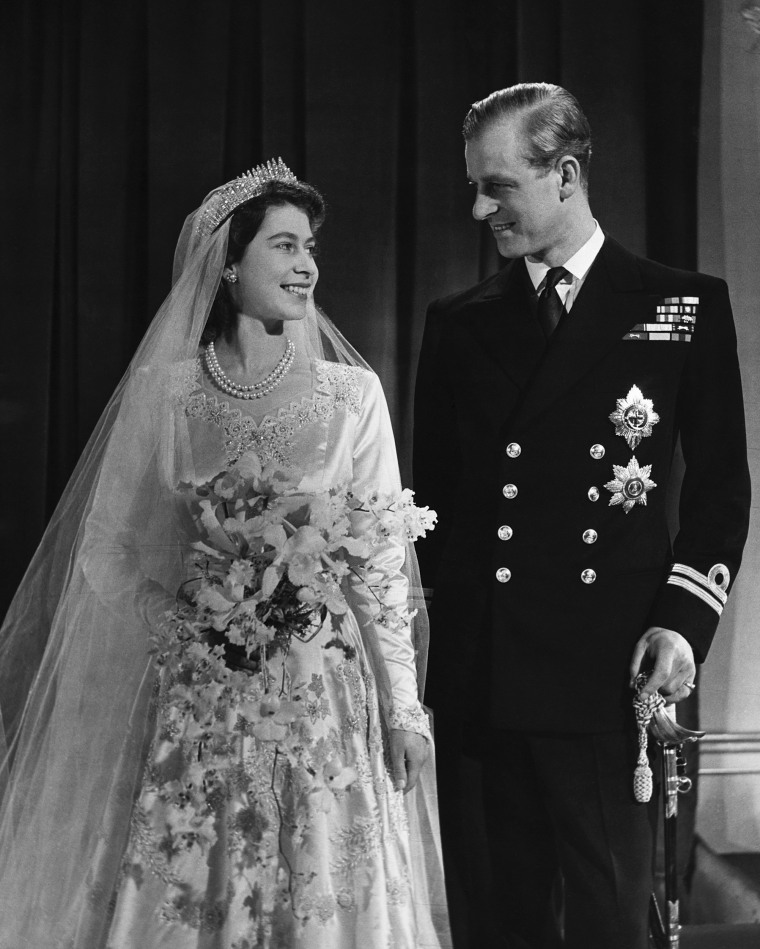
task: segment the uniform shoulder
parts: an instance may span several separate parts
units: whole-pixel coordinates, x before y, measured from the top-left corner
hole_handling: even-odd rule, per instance
[[[457,311],[473,301],[489,295],[492,292],[496,292],[505,279],[506,275],[505,271],[515,265],[511,261],[503,269],[468,288],[454,292],[431,302],[428,309],[429,315],[446,314]]]
[[[615,283],[632,287],[639,285],[641,289],[654,293],[660,293],[664,296],[694,296],[703,293],[716,292],[727,285],[721,278],[698,272],[676,268],[643,256],[636,255],[622,245],[612,235],[606,234],[604,243],[599,255]]]
[[[647,289],[657,290],[661,289],[668,295],[678,295],[681,290],[685,295],[688,291],[693,294],[701,290],[705,293],[714,292],[726,287],[726,282],[721,278],[704,273],[671,267],[644,257],[638,259],[638,264],[643,283]]]

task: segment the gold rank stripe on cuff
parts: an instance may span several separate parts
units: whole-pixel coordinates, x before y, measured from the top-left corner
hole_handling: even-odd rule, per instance
[[[727,600],[727,593],[706,576],[688,565],[674,563],[667,584],[678,586],[686,590],[701,599],[715,610],[719,617],[722,613],[723,608]]]
[[[718,616],[722,616],[723,606],[715,600],[715,598],[701,587],[687,579],[677,575],[671,575],[666,582],[670,585],[678,586],[686,590],[701,599],[715,610]]]
[[[681,574],[687,577],[693,581],[702,585],[718,598],[723,606],[727,602],[728,596],[724,589],[710,578],[717,572],[724,576],[726,587],[728,584],[728,569],[721,564],[715,565],[711,570],[709,575],[702,574],[694,568],[684,564],[678,563],[672,565],[672,572]]]
[[[658,341],[691,342],[692,336],[691,332],[679,332],[659,331],[655,332],[649,331],[640,331],[635,329],[628,333],[622,338],[625,341]]]

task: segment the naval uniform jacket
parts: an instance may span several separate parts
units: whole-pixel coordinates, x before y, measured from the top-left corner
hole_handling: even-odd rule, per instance
[[[633,255],[607,236],[572,307],[547,344],[534,315],[524,260],[518,258],[478,286],[430,304],[420,358],[415,400],[414,483],[417,501],[438,511],[438,528],[417,545],[424,585],[433,588],[427,702],[434,711],[500,727],[537,731],[598,732],[620,729],[632,722],[629,666],[635,642],[651,624],[679,631],[691,644],[698,662],[704,660],[738,568],[747,532],[750,494],[742,395],[734,326],[726,284],[714,277],[672,269]],[[686,464],[679,505],[680,529],[672,544],[666,521],[666,493],[678,434]]]

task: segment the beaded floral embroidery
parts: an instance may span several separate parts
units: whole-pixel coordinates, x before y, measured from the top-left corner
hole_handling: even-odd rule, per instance
[[[356,495],[344,488],[301,497],[294,508],[292,488],[302,480],[300,472],[266,474],[252,451],[225,473],[183,492],[198,535],[184,602],[150,637],[160,678],[155,699],[156,728],[133,817],[122,877],[126,907],[142,898],[164,925],[210,934],[228,931],[235,949],[275,949],[286,944],[329,945],[325,940],[352,931],[355,916],[368,928],[382,922],[393,936],[406,933],[412,918],[397,908],[408,905],[409,876],[408,825],[403,794],[394,788],[376,682],[348,603],[329,584],[321,595],[322,570],[330,563],[336,581],[352,573],[351,598],[361,591],[372,598],[374,622],[390,630],[406,630],[409,620],[405,600],[395,607],[375,580],[377,566],[370,559],[386,542],[412,540],[431,526],[435,515],[414,506],[410,490],[385,496],[372,487]],[[391,720],[427,728],[426,716],[417,708],[397,710]],[[230,660],[240,643],[250,646],[243,669]],[[349,513],[362,512],[362,535],[352,535]],[[290,598],[288,586],[312,596]],[[313,613],[312,604],[322,602],[327,613]],[[321,559],[329,539],[330,557]]]
[[[200,359],[193,359],[180,362],[171,366],[169,371],[168,390],[168,397],[171,404],[176,406],[184,404],[199,387],[201,367]]]
[[[394,790],[383,762],[383,746],[381,736],[368,744],[372,762],[354,735],[341,735],[340,721],[358,714],[366,723],[367,711],[379,715],[374,676],[354,658],[331,665],[336,681],[348,681],[352,687],[338,693],[346,703],[341,710],[330,708],[324,676],[315,672],[303,686],[304,693],[324,702],[333,722],[312,723],[306,715],[299,724],[300,749],[312,775],[323,775],[324,788],[305,786],[294,767],[285,760],[273,771],[275,750],[271,743],[255,741],[247,735],[239,772],[240,786],[246,790],[248,806],[243,809],[220,797],[217,829],[223,832],[237,876],[215,898],[186,884],[172,869],[173,861],[183,865],[181,852],[167,851],[161,807],[151,818],[144,805],[155,800],[157,774],[148,769],[142,794],[133,811],[130,845],[122,867],[123,878],[132,878],[138,889],[152,878],[160,879],[167,888],[158,912],[163,920],[205,933],[215,933],[230,925],[237,935],[232,944],[240,949],[282,946],[277,933],[288,942],[309,925],[323,927],[337,915],[352,914],[365,905],[380,866],[386,866],[382,848],[391,840],[402,840],[409,832],[402,794]],[[278,838],[284,825],[288,852],[311,852],[321,839],[330,814],[332,855],[329,866],[295,874],[289,886],[280,864]],[[409,868],[403,858],[385,881],[387,905],[402,906],[409,903]],[[357,767],[356,780],[342,790],[328,787],[331,775],[329,761],[337,756]],[[157,714],[160,725],[153,743],[160,743],[176,714],[163,689],[158,698]],[[375,806],[361,789],[370,785],[374,788]],[[352,801],[337,812],[334,801]]]
[[[292,441],[297,431],[310,424],[329,421],[341,405],[356,417],[360,414],[363,368],[324,361],[316,361],[317,383],[315,394],[303,398],[301,402],[282,407],[275,415],[267,416],[258,424],[239,409],[230,407],[229,402],[199,390],[202,369],[200,359],[196,359],[185,376],[178,370],[172,385],[172,394],[180,404],[184,404],[186,416],[203,420],[222,428],[224,432],[226,461],[232,465],[248,450],[254,449],[263,461],[273,460],[282,465],[290,465],[293,449]]]
[[[390,727],[415,732],[429,737],[429,724],[427,716],[420,704],[410,707],[394,707],[390,716]]]
[[[327,627],[324,641],[313,639],[316,662],[304,662],[293,683],[302,714],[292,726],[296,734],[297,760],[291,760],[271,742],[259,741],[241,721],[228,720],[231,757],[234,745],[239,766],[233,774],[234,788],[244,791],[245,801],[219,797],[214,827],[225,847],[218,846],[212,862],[220,874],[218,884],[207,888],[203,867],[194,858],[191,843],[198,828],[187,826],[187,850],[171,848],[181,835],[165,833],[170,812],[156,805],[156,792],[166,775],[148,769],[135,810],[121,884],[135,901],[143,898],[147,907],[156,892],[155,911],[164,924],[202,932],[206,940],[224,930],[232,949],[269,949],[288,944],[337,945],[339,934],[387,920],[387,945],[411,945],[410,868],[407,845],[408,823],[403,793],[394,790],[375,680],[360,648],[343,648]],[[294,438],[305,426],[330,420],[341,407],[347,416],[359,416],[368,376],[362,369],[326,362],[316,363],[317,386],[310,396],[257,423],[201,387],[201,362],[194,359],[173,368],[168,395],[180,413],[218,429],[228,464],[241,468],[240,455],[253,447],[263,459],[288,464]],[[172,743],[176,737],[176,709],[162,690],[156,696],[156,744]],[[389,724],[429,735],[428,719],[416,703],[412,708],[394,707]],[[311,853],[327,853],[328,861],[310,860]]]

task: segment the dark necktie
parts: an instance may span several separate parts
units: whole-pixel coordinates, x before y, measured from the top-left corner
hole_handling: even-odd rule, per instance
[[[563,304],[556,289],[557,285],[568,272],[563,266],[550,268],[547,272],[545,286],[538,299],[537,314],[538,322],[548,340],[558,324],[564,308]]]

